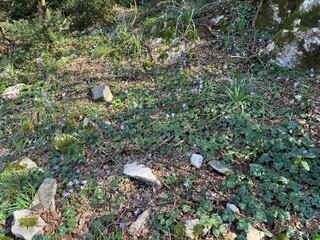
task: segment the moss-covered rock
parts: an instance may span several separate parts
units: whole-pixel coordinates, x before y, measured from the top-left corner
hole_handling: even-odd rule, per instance
[[[270,0],[265,3],[266,5],[257,22],[257,27],[263,30],[278,31],[275,35],[273,40],[266,48],[261,56],[265,56],[265,59],[269,59],[273,62],[280,66],[298,69],[320,69],[320,30],[318,27],[318,23],[320,8],[320,2],[313,0],[294,1],[284,0]],[[263,26],[263,22],[269,23],[278,22],[278,25]],[[285,10],[280,11],[280,6],[287,6]]]
[[[53,148],[62,153],[72,152],[73,153],[78,150],[79,150],[80,146],[80,144],[77,138],[70,134],[60,134],[54,138],[53,143]]]
[[[174,235],[176,236],[180,239],[186,240],[189,239],[199,239],[200,235],[201,236],[203,228],[201,224],[199,219],[196,219],[192,220],[187,220],[184,222],[180,222],[174,225]]]

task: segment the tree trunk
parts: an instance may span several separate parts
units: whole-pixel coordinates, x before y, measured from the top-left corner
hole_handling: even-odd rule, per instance
[[[49,15],[49,11],[46,5],[46,4],[45,0],[39,0],[39,8],[40,12],[39,17],[39,22],[40,24],[44,24],[46,19],[47,19],[48,15]]]

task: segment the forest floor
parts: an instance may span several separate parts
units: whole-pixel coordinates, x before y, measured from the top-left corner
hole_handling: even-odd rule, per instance
[[[46,212],[41,209],[37,212],[48,224],[36,239],[134,239],[127,231],[131,225],[143,211],[150,209],[152,214],[139,234],[139,239],[185,239],[178,226],[185,220],[200,219],[201,227],[200,239],[246,239],[249,225],[264,233],[266,239],[319,239],[320,173],[320,73],[315,70],[292,70],[275,66],[261,59],[251,58],[252,32],[248,29],[241,33],[234,29],[227,32],[216,30],[214,35],[205,25],[197,28],[199,36],[192,40],[180,39],[177,45],[170,47],[171,41],[154,47],[155,39],[135,41],[137,33],[128,31],[122,24],[115,30],[99,29],[83,32],[78,32],[57,38],[51,49],[19,49],[11,62],[1,61],[0,94],[9,86],[23,82],[25,86],[17,99],[1,99],[0,116],[0,162],[2,170],[10,167],[10,163],[26,156],[33,160],[39,168],[33,171],[0,175],[0,188],[3,193],[0,197],[0,234],[9,236],[13,210],[27,208],[43,178],[51,177],[57,180],[56,212]],[[124,165],[134,161],[147,165],[161,181],[161,186],[148,185],[123,174]],[[73,134],[81,143],[78,148],[63,154],[52,147],[53,139],[60,133]],[[114,97],[111,102],[93,102],[90,93],[92,88],[105,82],[109,86]],[[212,170],[207,164],[211,160],[217,160],[233,170],[233,174],[220,174]],[[185,43],[184,55],[172,62],[163,57],[163,53],[178,52]],[[190,164],[190,155],[194,153],[202,155],[205,160],[199,169]],[[82,127],[85,116],[98,125],[97,130],[87,130]],[[266,45],[268,40],[259,35],[255,51]],[[231,202],[240,210],[237,214],[225,206]]]

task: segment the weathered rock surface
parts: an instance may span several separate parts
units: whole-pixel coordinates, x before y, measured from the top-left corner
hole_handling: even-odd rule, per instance
[[[233,171],[230,169],[222,165],[223,164],[219,161],[213,160],[209,162],[208,161],[208,165],[212,167],[213,169],[222,174],[233,174]]]
[[[16,84],[18,85],[8,87],[2,94],[2,96],[3,98],[14,99],[18,97],[20,92],[23,88],[23,87],[27,85],[24,84]]]
[[[51,178],[46,178],[40,186],[35,196],[31,205],[30,209],[41,208],[46,209],[51,211],[55,211],[56,210],[55,201],[55,196],[57,188],[57,183],[55,179]]]
[[[141,231],[142,231],[145,226],[147,221],[151,214],[151,210],[149,209],[147,209],[140,215],[139,216],[135,222],[130,225],[128,232],[133,236],[138,236]]]
[[[90,119],[86,117],[85,117],[83,121],[83,125],[81,126],[85,129],[92,130],[98,130],[98,127],[96,123],[95,123]]]
[[[32,227],[26,227],[20,226],[20,220],[26,218],[32,214],[33,213],[29,210],[21,210],[19,211],[15,211],[13,214],[13,221],[11,229],[12,232],[16,237],[28,240],[31,240],[33,237],[35,235],[41,231],[46,224],[43,219],[39,216],[33,216],[31,217],[36,217],[38,218],[37,223],[37,225]]]
[[[264,238],[265,234],[261,231],[259,231],[250,225],[249,224],[249,228],[247,234],[247,240],[262,240]]]
[[[227,203],[227,208],[229,208],[232,212],[236,214],[240,214],[240,211],[238,207],[237,207],[233,204]]]
[[[316,0],[305,0],[301,1],[297,0],[265,0],[257,21],[257,28],[263,31],[270,31],[276,34],[273,41],[270,42],[264,50],[260,52],[261,57],[271,58],[273,62],[280,66],[292,68],[305,69],[320,69],[320,29],[318,24],[320,8],[320,1]]]
[[[79,142],[78,141],[75,137],[70,134],[60,134],[56,136],[53,141],[53,147],[58,151],[62,153],[66,153],[68,150],[72,150],[71,148],[74,146],[78,145]]]
[[[197,233],[195,233],[195,227],[200,224],[200,220],[198,219],[194,219],[192,220],[186,220],[185,222],[186,232],[186,236],[191,239],[197,239]]]
[[[20,165],[26,168],[27,169],[36,168],[38,167],[35,162],[34,162],[30,159],[28,157],[24,157],[23,159],[19,161],[19,165]]]
[[[152,172],[151,169],[142,164],[138,164],[135,160],[135,162],[127,164],[124,167],[124,174],[136,179],[140,180],[146,183],[153,184],[161,185],[160,181],[158,180]]]
[[[192,154],[190,159],[190,163],[194,166],[198,168],[200,168],[202,164],[204,158],[202,158],[204,157],[198,154]]]
[[[109,102],[113,100],[113,96],[110,89],[106,84],[102,84],[102,85],[97,86],[91,89],[94,101],[104,101]]]

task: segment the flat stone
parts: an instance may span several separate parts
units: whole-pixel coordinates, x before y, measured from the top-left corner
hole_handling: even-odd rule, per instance
[[[190,159],[190,163],[194,166],[198,168],[200,168],[202,164],[204,158],[202,158],[204,157],[198,154],[192,154]]]
[[[133,236],[137,236],[142,231],[145,226],[147,221],[151,214],[151,210],[149,209],[147,209],[140,215],[139,216],[135,222],[130,225],[128,232]]]
[[[23,159],[19,161],[19,165],[20,165],[26,168],[27,169],[36,168],[38,167],[35,162],[34,162],[30,159],[28,157],[24,157]]]
[[[32,227],[24,227],[20,226],[20,220],[27,217],[32,214],[32,211],[28,210],[21,210],[19,211],[15,211],[13,214],[13,221],[11,229],[12,233],[18,238],[21,238],[27,240],[32,240],[33,237],[42,230],[45,225],[46,227],[46,224],[43,219],[39,216],[33,216],[31,217],[36,217],[38,218],[38,222],[36,226]]]
[[[233,204],[227,203],[227,208],[229,208],[232,212],[236,214],[240,214],[240,212],[239,208],[238,208]]]
[[[155,176],[152,172],[151,169],[142,164],[137,164],[136,160],[135,162],[127,164],[124,167],[124,174],[141,181],[151,184],[156,184],[160,186],[161,184],[160,182]]]
[[[265,234],[261,231],[259,231],[253,227],[251,226],[253,225],[249,225],[248,231],[247,234],[247,240],[262,240],[264,238]]]
[[[51,211],[55,211],[56,210],[55,201],[55,196],[57,188],[57,183],[55,179],[51,178],[46,178],[40,186],[35,196],[31,205],[30,209],[41,208],[46,209]]]
[[[227,174],[227,173],[231,174],[235,173],[232,170],[222,165],[223,164],[219,161],[213,160],[209,162],[208,161],[208,165],[212,167],[213,169],[222,174]]]
[[[4,98],[13,99],[17,98],[20,92],[25,85],[26,84],[16,84],[18,85],[8,87],[2,94],[3,99]]]
[[[102,85],[97,86],[91,89],[93,96],[93,100],[96,101],[104,101],[109,102],[113,100],[113,96],[110,89],[106,84],[102,84]]]

